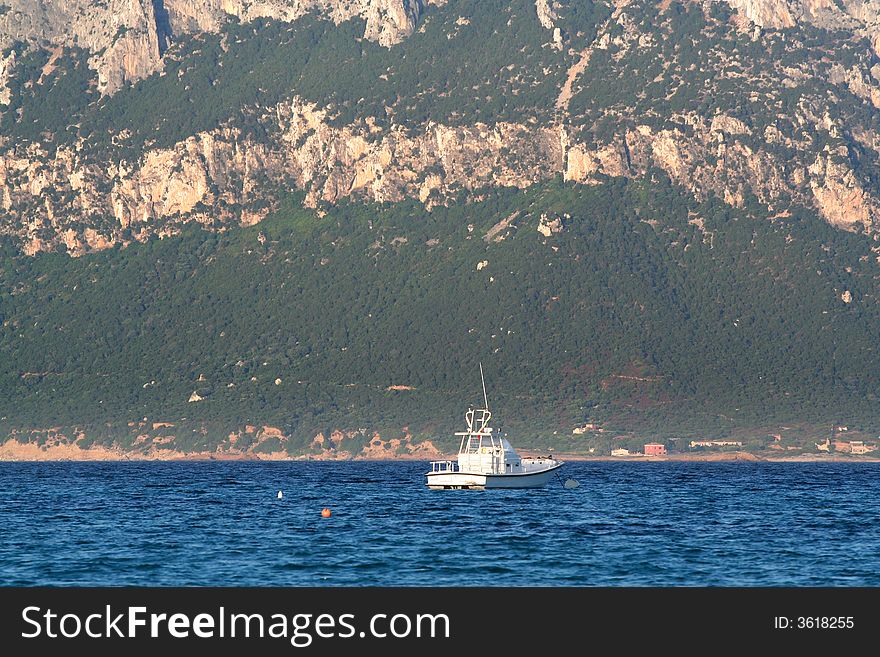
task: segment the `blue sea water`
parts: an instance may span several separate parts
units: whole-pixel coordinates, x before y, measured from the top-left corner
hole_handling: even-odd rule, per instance
[[[880,586],[880,463],[646,463],[582,462],[565,464],[565,476],[579,479],[581,488],[566,490],[557,482],[543,489],[511,491],[429,491],[424,485],[425,462],[268,462],[0,463],[0,585],[435,586]],[[332,508],[332,518],[321,518],[323,507]]]

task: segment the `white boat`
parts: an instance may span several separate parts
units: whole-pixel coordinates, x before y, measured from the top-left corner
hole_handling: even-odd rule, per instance
[[[483,489],[506,488],[535,488],[544,486],[557,472],[564,462],[548,457],[529,458],[519,456],[506,438],[495,435],[489,423],[492,416],[489,410],[482,369],[480,364],[481,379],[483,386],[484,408],[469,409],[465,415],[468,430],[454,434],[462,437],[457,460],[432,461],[430,471],[426,473],[426,485],[432,489]]]

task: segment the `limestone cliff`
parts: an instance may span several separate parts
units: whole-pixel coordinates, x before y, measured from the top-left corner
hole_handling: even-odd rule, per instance
[[[822,153],[809,166],[783,161],[767,152],[755,149],[735,139],[736,134],[748,135],[747,128],[726,117],[715,117],[710,125],[706,125],[697,117],[690,117],[695,130],[692,137],[683,130],[663,130],[656,132],[648,126],[639,126],[623,135],[619,142],[592,149],[577,145],[568,150],[565,173],[566,180],[588,182],[598,174],[617,176],[643,174],[653,167],[664,170],[672,180],[687,188],[699,199],[710,193],[716,194],[733,206],[743,206],[746,193],[753,193],[772,210],[782,209],[792,201],[805,206],[815,206],[829,223],[844,228],[852,228],[858,225],[870,228],[880,215],[880,203],[876,197],[867,193],[847,163],[848,155],[846,148],[833,153]],[[779,138],[776,131],[769,127],[764,138],[770,140]]]
[[[548,0],[535,0],[536,12],[539,21],[545,29],[554,29],[555,26],[554,21],[558,18],[551,5],[552,3]]]
[[[34,145],[0,153],[0,200],[5,210],[30,219],[13,233],[22,239],[26,254],[55,249],[60,241],[74,255],[133,239],[174,232],[174,225],[193,220],[208,225],[257,223],[271,207],[259,202],[280,186],[306,190],[306,203],[313,207],[349,196],[379,202],[417,198],[428,206],[445,202],[455,191],[490,185],[523,187],[562,173],[567,180],[589,184],[601,176],[638,176],[658,167],[699,198],[712,191],[732,205],[741,206],[748,191],[772,208],[794,201],[817,208],[832,224],[849,227],[859,223],[869,228],[880,214],[880,202],[864,189],[847,164],[846,152],[823,154],[805,165],[785,161],[738,139],[752,137],[750,129],[735,118],[719,115],[708,121],[698,116],[686,117],[690,129],[655,130],[643,124],[598,147],[572,142],[564,129],[508,123],[454,127],[431,123],[413,135],[399,126],[377,134],[368,125],[332,126],[323,110],[298,98],[275,108],[278,141],[268,144],[256,142],[233,127],[196,134],[169,149],[150,150],[138,161],[106,166],[80,157],[73,149],[61,148],[51,153]],[[781,138],[769,127],[763,138],[769,141]]]
[[[731,6],[737,9],[757,25],[765,27],[781,28],[792,27],[796,24],[791,5],[790,0],[727,0]]]
[[[389,47],[412,34],[425,5],[443,4],[444,0],[257,0],[252,2],[243,0],[164,0],[172,28],[178,33],[215,32],[230,16],[246,22],[259,18],[269,18],[290,22],[310,12],[325,16],[337,23],[359,16],[366,21],[364,37]]]
[[[849,30],[869,38],[876,52],[880,52],[880,0],[719,0],[726,2],[758,26],[770,28],[790,28],[802,22],[825,28]]]
[[[173,232],[175,224],[191,220],[210,225],[232,221],[247,224],[258,222],[269,209],[249,210],[248,204],[263,199],[278,185],[306,190],[306,203],[312,206],[350,196],[381,202],[417,198],[428,205],[444,201],[453,191],[489,185],[526,186],[562,171],[564,152],[558,129],[536,128],[518,124],[475,125],[461,128],[429,123],[417,134],[410,134],[399,125],[378,135],[366,125],[334,127],[326,119],[326,112],[297,98],[274,109],[278,140],[272,144],[257,143],[234,128],[222,128],[192,136],[171,148],[148,151],[138,162],[123,162],[107,166],[81,158],[73,149],[61,148],[51,153],[36,145],[0,153],[0,201],[5,210],[29,218],[20,234],[26,254],[52,249],[60,240],[72,255],[111,246],[117,242]],[[86,233],[81,224],[99,222]],[[110,223],[98,217],[113,217]]]

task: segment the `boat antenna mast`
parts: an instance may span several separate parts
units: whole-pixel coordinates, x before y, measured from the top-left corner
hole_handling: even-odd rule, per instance
[[[482,387],[484,398],[485,409],[488,410],[488,402],[486,390],[485,381],[483,373],[483,369],[480,361],[479,366],[480,370]]]

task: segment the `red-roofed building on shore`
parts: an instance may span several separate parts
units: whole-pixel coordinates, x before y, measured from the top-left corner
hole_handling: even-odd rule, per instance
[[[667,454],[666,448],[664,444],[656,443],[649,443],[644,445],[644,454],[647,456],[662,456]]]

